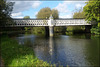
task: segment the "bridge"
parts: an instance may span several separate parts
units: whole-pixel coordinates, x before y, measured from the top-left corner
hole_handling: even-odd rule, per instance
[[[52,20],[50,19],[50,20],[37,20],[37,19],[14,19],[15,24],[13,25],[13,24],[9,24],[9,25],[11,25],[11,26],[20,26],[20,27],[23,27],[23,26],[70,26],[70,25],[91,25],[91,23],[87,23],[87,21],[85,21],[85,19],[56,19],[56,20]],[[8,24],[7,25],[8,25]]]
[[[32,19],[14,19],[14,23],[16,24],[5,24],[7,25],[14,26],[18,26],[22,27],[25,26],[23,27],[27,26],[25,27],[30,26],[68,26],[75,25],[73,26],[78,25],[92,25],[91,21],[90,23],[86,23],[88,22],[84,20],[86,19],[57,19],[53,20],[51,16],[49,19],[50,20],[46,20]]]
[[[44,26],[49,27],[49,32],[50,36],[53,36],[53,30],[54,26],[69,26],[82,25],[89,26],[93,25],[91,22],[87,23],[88,22],[84,20],[86,19],[57,19],[53,20],[52,14],[48,20],[44,20],[30,19],[16,19],[12,20],[14,21],[14,24],[6,24],[6,26],[15,27],[29,27],[40,26]]]

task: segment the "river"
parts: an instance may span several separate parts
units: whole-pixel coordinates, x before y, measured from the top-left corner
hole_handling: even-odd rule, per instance
[[[18,41],[19,44],[24,46],[31,47],[35,53],[36,56],[40,59],[44,61],[47,61],[49,63],[58,65],[69,66],[69,67],[76,66],[78,67],[83,66],[98,66],[99,64],[99,55],[100,57],[99,53],[100,55],[99,51],[100,47],[98,46],[100,46],[99,39],[98,37],[94,37],[93,35],[88,34],[84,34],[78,35],[80,34],[69,36],[65,35],[61,35],[53,37],[49,37],[39,36],[32,34],[20,34],[14,38]]]

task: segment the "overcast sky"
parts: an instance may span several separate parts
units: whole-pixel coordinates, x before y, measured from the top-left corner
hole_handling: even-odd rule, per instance
[[[37,14],[39,10],[45,7],[50,7],[52,9],[57,9],[59,12],[59,17],[62,18],[72,18],[73,13],[74,11],[75,13],[76,9],[80,9],[80,8],[85,6],[86,4],[85,3],[86,1],[81,0],[83,1],[35,1],[37,0],[33,1],[31,1],[25,0],[27,1],[23,0],[25,1],[18,0],[20,1],[13,1],[15,2],[12,14],[12,16],[10,17],[15,18],[23,18],[25,16],[30,16],[30,18],[36,18],[36,14]]]

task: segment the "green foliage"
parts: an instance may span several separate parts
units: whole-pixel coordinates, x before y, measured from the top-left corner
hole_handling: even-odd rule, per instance
[[[54,9],[52,9],[52,13],[53,19],[58,19],[59,17],[59,15],[58,10]]]
[[[31,31],[33,33],[37,35],[41,35],[39,34],[44,35],[45,35],[45,27],[33,27]]]
[[[85,13],[81,8],[80,10],[76,12],[73,14],[73,18],[85,18],[86,16],[85,17]]]
[[[66,32],[66,35],[73,35],[73,32]]]
[[[6,22],[10,24],[12,22],[12,18],[10,16],[13,8],[14,2],[8,2],[5,0],[0,0],[0,26],[5,26]]]
[[[42,8],[38,13],[36,16],[38,19],[48,19],[50,17],[51,13],[54,18],[55,19],[59,18],[59,15],[58,10],[53,9],[52,11],[49,7],[45,7],[47,8]]]
[[[86,6],[84,6],[84,9],[83,9],[85,13],[86,19],[89,23],[89,21],[95,22],[98,22],[98,26],[92,27],[91,32],[92,33],[96,34],[100,34],[100,1],[98,0],[88,0],[90,1],[86,2]]]
[[[66,35],[71,35],[77,33],[83,33],[85,29],[85,26],[68,26],[66,30],[66,32],[67,30]]]
[[[92,35],[93,34],[100,35],[100,27],[92,27],[91,30]]]
[[[30,16],[25,16],[24,19],[30,19]]]
[[[38,13],[36,16],[38,19],[45,19],[49,18],[50,14],[52,13],[50,8],[46,7],[47,8],[42,8]]]
[[[100,29],[100,22],[98,22],[98,26]]]
[[[25,31],[27,31],[31,29],[31,27],[24,27]]]
[[[36,14],[37,19],[48,19],[52,13],[53,19],[55,19],[59,18],[59,15],[58,10],[54,9],[51,10],[49,7],[45,7],[47,8],[43,8],[38,12],[37,16]],[[40,34],[38,33],[45,34],[45,29],[46,31],[45,27],[35,27],[32,29],[35,34]]]
[[[35,55],[32,49],[28,47],[21,45],[19,45],[16,41],[16,40],[11,39],[7,37],[2,36],[1,41],[0,45],[1,43],[1,53],[2,51],[1,55],[4,61],[5,66],[10,67],[14,67],[16,66],[20,67],[18,66],[24,67],[22,66],[27,67],[25,66],[31,67],[38,66],[36,67],[40,66],[44,67],[48,66],[52,66],[48,63],[38,59]]]
[[[85,30],[85,27],[83,26],[68,26],[67,29],[67,31],[73,32],[76,31],[80,31]]]
[[[83,9],[85,13],[86,19],[86,20],[91,21],[93,21],[100,22],[100,0],[88,0],[90,1],[86,2],[86,6],[84,6],[84,9]]]
[[[47,8],[42,8],[38,13],[36,16],[38,19],[48,19],[52,13],[53,19],[55,19],[59,18],[59,15],[58,10],[54,9],[51,10],[49,7],[45,7]],[[38,28],[36,27],[34,28],[33,28],[35,33],[37,34],[38,32],[42,32],[44,35],[45,31],[45,27]]]
[[[66,28],[64,27],[54,27],[54,32],[61,32],[65,31]]]

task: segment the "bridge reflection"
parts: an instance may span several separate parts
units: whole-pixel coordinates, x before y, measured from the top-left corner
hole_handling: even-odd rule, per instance
[[[41,59],[50,63],[56,63],[57,59],[57,48],[55,43],[55,39],[52,37],[51,37],[41,40],[43,38],[40,38],[36,39],[35,44],[34,46],[33,44],[33,48],[37,57],[40,59]],[[36,41],[37,41],[37,42],[36,43]],[[41,42],[42,41],[44,42]]]
[[[58,51],[57,53],[57,47],[55,42],[55,38],[53,37],[48,37],[46,38],[42,37],[38,37],[31,35],[25,35],[27,36],[18,37],[17,39],[19,43],[19,44],[24,45],[30,47],[32,47],[35,52],[35,55],[40,59],[44,61],[46,61],[50,63],[57,63],[58,62],[57,55]]]

